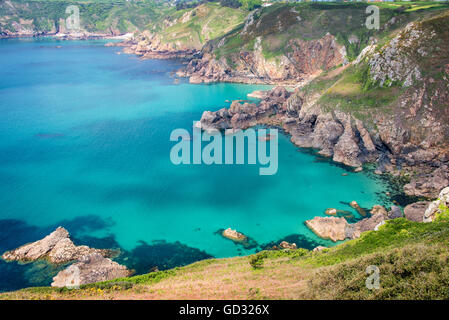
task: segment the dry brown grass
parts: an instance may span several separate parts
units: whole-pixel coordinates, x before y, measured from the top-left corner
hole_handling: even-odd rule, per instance
[[[240,258],[221,259],[211,264],[197,268],[193,265],[184,269],[178,274],[151,285],[136,285],[132,288],[127,290],[104,290],[92,288],[60,292],[54,291],[47,294],[35,293],[28,291],[19,291],[0,295],[0,299],[106,299],[144,299],[148,300],[161,299],[192,299],[196,300],[217,299],[223,300],[234,299],[304,299],[309,277],[312,273],[310,269],[286,262],[285,257],[266,261],[262,270],[255,270],[251,268],[248,257]]]

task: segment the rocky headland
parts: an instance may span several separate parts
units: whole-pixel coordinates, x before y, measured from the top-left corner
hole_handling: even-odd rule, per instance
[[[263,56],[261,44],[261,38],[256,38],[253,50],[238,52],[229,56],[217,59],[213,52],[217,50],[212,43],[208,43],[199,54],[198,58],[191,60],[184,72],[179,74],[189,78],[190,83],[232,82],[256,84],[270,84],[299,85],[317,76],[323,69],[327,70],[347,62],[346,57],[345,47],[337,43],[334,36],[327,34],[322,38],[317,40],[305,41],[297,39],[289,41],[287,49],[289,53],[282,56],[277,60],[269,59]]]
[[[6,252],[2,255],[2,259],[9,261],[31,262],[40,259],[47,259],[50,263],[57,264],[62,264],[76,260],[86,255],[97,253],[103,256],[111,256],[112,252],[110,250],[89,248],[88,246],[76,246],[69,237],[68,231],[62,227],[58,227],[57,229],[42,239],[32,243],[24,245],[16,249]]]
[[[69,263],[73,263],[65,269],[61,271],[54,277],[52,286],[62,287],[69,286],[77,286],[83,284],[109,280],[121,277],[125,277],[131,275],[131,271],[124,266],[120,265],[108,258],[116,254],[113,250],[91,248],[87,246],[76,246],[69,237],[68,231],[62,227],[58,227],[57,229],[42,239],[35,242],[24,245],[18,248],[4,253],[1,258],[7,261],[16,261],[24,263],[31,262],[41,259],[45,259],[50,263],[56,265],[64,265]]]
[[[161,41],[160,37],[147,31],[134,35],[128,39],[118,43],[107,43],[106,46],[112,46],[123,47],[123,52],[127,54],[133,54],[138,56],[143,59],[183,59],[190,60],[197,56],[199,51],[194,48],[180,44],[168,43]]]
[[[449,88],[449,57],[441,57],[439,52],[434,51],[429,43],[432,39],[442,45],[447,34],[436,33],[434,24],[444,21],[449,21],[449,15],[447,14],[421,23],[411,23],[387,44],[377,50],[365,50],[347,67],[336,69],[339,79],[326,91],[318,91],[309,86],[296,89],[293,93],[280,86],[266,92],[258,104],[245,102],[234,101],[229,108],[204,112],[200,120],[201,126],[204,130],[244,129],[258,124],[273,125],[281,128],[291,136],[291,141],[299,147],[316,149],[319,154],[330,158],[334,161],[356,168],[366,163],[375,163],[379,174],[388,172],[396,176],[405,176],[408,181],[404,187],[404,192],[409,195],[428,198],[435,198],[441,189],[449,184],[449,117],[447,105]],[[401,83],[394,91],[393,101],[372,111],[367,107],[363,114],[339,106],[343,93],[334,94],[332,90],[339,90],[344,80],[359,69],[364,70],[366,64],[370,66],[368,75],[377,86],[374,92],[384,92],[392,87],[394,82]],[[443,59],[447,65],[442,69],[444,73],[438,80],[431,76],[425,77],[423,62],[426,58],[428,64]],[[412,60],[398,62],[403,56],[416,57]],[[328,76],[323,76],[318,81],[326,81]],[[414,80],[409,80],[412,70]],[[351,99],[351,95],[346,94],[345,99]],[[354,82],[353,87],[361,85]],[[341,90],[353,90],[348,88],[341,88]],[[362,104],[356,108],[365,108]]]

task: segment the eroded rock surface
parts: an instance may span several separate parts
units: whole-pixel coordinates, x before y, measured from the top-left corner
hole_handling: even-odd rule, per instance
[[[429,201],[421,201],[407,205],[404,209],[404,214],[407,220],[418,222],[423,222],[425,212],[428,207],[430,203]]]
[[[388,219],[386,209],[377,205],[371,211],[373,214],[369,217],[363,219],[355,223],[351,224],[348,223],[344,217],[316,217],[313,219],[305,221],[306,225],[320,237],[324,239],[330,239],[335,242],[341,240],[359,238],[362,232],[373,230],[383,222]]]
[[[348,236],[348,231],[349,225],[344,218],[330,217],[317,217],[306,221],[306,224],[315,234],[324,239],[329,239],[335,242],[337,241],[346,239]]]
[[[52,286],[55,287],[76,287],[80,285],[110,280],[131,275],[131,272],[125,267],[95,252],[82,256],[79,261],[73,264],[64,270],[59,272],[53,279]]]
[[[88,254],[97,253],[106,256],[110,255],[111,251],[102,249],[95,249],[84,246],[77,246],[70,240],[68,231],[62,227],[58,227],[56,230],[44,238],[35,242],[25,245],[13,250],[6,252],[2,255],[2,258],[7,261],[14,261],[31,262],[43,258],[47,258],[51,263],[60,264],[76,260]]]

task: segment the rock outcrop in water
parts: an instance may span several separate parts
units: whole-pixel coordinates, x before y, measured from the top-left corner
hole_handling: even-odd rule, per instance
[[[53,279],[52,286],[55,287],[76,287],[83,284],[105,281],[129,276],[131,273],[127,268],[98,253],[94,252],[83,256],[79,258],[79,261],[73,264],[64,270],[59,272]]]
[[[304,223],[318,236],[324,239],[329,239],[335,242],[337,241],[346,239],[348,237],[348,233],[349,225],[345,219],[341,217],[340,218],[334,217],[315,217],[314,219],[308,220]]]
[[[380,210],[379,206],[375,206],[372,211],[372,215],[355,223],[351,224],[348,223],[344,217],[315,217],[314,219],[308,220],[305,223],[315,234],[324,239],[329,239],[335,242],[341,240],[359,238],[362,232],[373,230],[387,219],[387,212],[384,208]]]
[[[58,227],[56,230],[44,238],[35,242],[25,245],[13,250],[6,252],[2,255],[2,258],[7,261],[15,261],[28,262],[35,261],[39,259],[46,258],[53,264],[62,264],[73,261],[94,253],[104,256],[111,256],[111,250],[89,248],[88,246],[77,246],[70,240],[68,231],[62,227]]]
[[[122,42],[107,44],[110,46],[114,45],[117,46],[124,47],[123,52],[129,54],[134,54],[144,59],[192,59],[198,55],[198,50],[195,49],[188,46],[176,45],[173,43],[161,41],[160,37],[147,31],[143,32],[143,33],[136,35],[132,38]]]
[[[241,242],[246,241],[247,239],[247,237],[243,234],[237,231],[230,228],[226,229],[222,232],[223,237],[227,238],[234,241]]]

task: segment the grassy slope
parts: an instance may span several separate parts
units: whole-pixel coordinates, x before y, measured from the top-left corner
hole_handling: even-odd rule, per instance
[[[265,251],[252,256],[235,258],[206,260],[184,267],[101,283],[82,286],[79,290],[48,288],[31,288],[0,295],[0,299],[429,299],[449,299],[449,223],[447,219],[425,224],[408,221],[402,218],[389,221],[377,231],[366,232],[358,239],[349,241],[321,252],[310,252],[304,249],[285,251]],[[367,276],[365,271],[368,265],[377,265],[380,270],[380,290],[368,290],[365,285]]]
[[[178,43],[182,45],[199,49],[209,40],[222,36],[241,24],[248,13],[248,11],[221,6],[217,3],[206,3],[194,8],[185,9],[177,11],[167,17],[167,20],[171,21],[172,25],[165,27],[160,23],[152,28],[160,37],[163,43]]]
[[[277,4],[257,10],[254,14],[254,22],[247,27],[247,32],[243,33],[243,26],[224,36],[225,40],[217,39],[214,45],[214,52],[218,58],[229,56],[243,50],[249,51],[253,50],[256,37],[261,37],[262,50],[265,58],[273,58],[282,54],[287,54],[289,49],[288,44],[289,40],[298,38],[308,40],[323,38],[328,32],[336,37],[338,42],[345,45],[349,60],[354,59],[367,44],[372,36],[382,39],[395,29],[402,27],[408,22],[436,10],[447,9],[449,5],[444,3],[424,3],[396,3],[392,4],[382,3],[376,3],[380,8],[380,24],[384,25],[394,17],[400,17],[394,25],[387,30],[367,30],[364,23],[367,16],[365,10],[369,3],[303,3]],[[358,38],[358,42],[350,41],[351,36]],[[219,46],[220,41],[225,44]]]
[[[81,27],[90,32],[97,32],[108,31],[110,27],[120,30],[120,32],[132,32],[138,29],[143,30],[163,16],[172,13],[175,9],[167,6],[149,2],[103,1],[95,1],[45,0],[33,1],[11,0],[12,7],[3,1],[0,5],[0,30],[6,30],[15,31],[11,23],[15,22],[19,23],[21,19],[26,20],[33,20],[32,26],[36,31],[43,32],[51,30],[52,21],[58,23],[60,19],[64,19],[69,15],[65,13],[67,6],[74,4],[78,6],[80,10]]]

